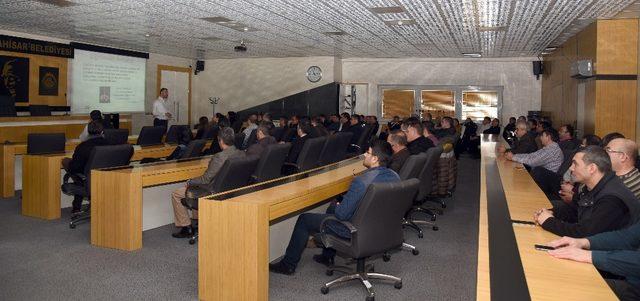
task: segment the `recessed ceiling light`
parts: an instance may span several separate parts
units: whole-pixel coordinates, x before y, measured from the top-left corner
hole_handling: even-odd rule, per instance
[[[462,53],[463,56],[473,58],[478,58],[482,57],[482,54],[480,53],[475,52],[473,53]]]
[[[399,25],[403,25],[403,21],[402,20],[398,20],[397,24]]]
[[[152,35],[148,34],[145,34],[145,37],[150,37]]]
[[[385,24],[389,26],[401,26],[412,25],[416,24],[416,21],[413,19],[404,19],[400,20],[390,20],[384,21]]]
[[[244,32],[245,30],[245,32],[249,30],[249,28],[248,27],[244,27],[243,30]]]

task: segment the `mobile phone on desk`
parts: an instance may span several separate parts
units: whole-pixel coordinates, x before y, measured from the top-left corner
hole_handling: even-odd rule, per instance
[[[553,247],[543,245],[535,244],[534,247],[536,250],[541,251],[546,251],[555,250],[555,248]]]

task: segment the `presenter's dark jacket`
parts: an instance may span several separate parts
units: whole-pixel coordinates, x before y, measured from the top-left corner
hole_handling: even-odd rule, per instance
[[[411,154],[407,148],[403,148],[403,149],[393,154],[389,166],[389,168],[393,170],[397,173],[398,173],[404,164],[407,159]]]
[[[245,156],[245,152],[237,149],[233,146],[230,146],[226,149],[213,155],[206,170],[203,175],[195,178],[191,179],[187,182],[189,186],[193,185],[197,185],[207,189],[211,192],[213,190],[211,186],[215,177],[225,162],[228,158],[243,157]]]
[[[289,153],[285,161],[285,162],[290,163],[296,163],[296,162],[305,142],[310,138],[309,134],[306,134],[305,136],[299,137],[292,142],[292,145]]]
[[[582,238],[609,231],[619,230],[636,222],[640,214],[640,204],[635,196],[613,172],[608,172],[590,192],[584,188],[577,200],[566,206],[553,208],[554,217],[548,218],[541,226],[546,230],[560,236],[567,236],[575,238]]]
[[[408,149],[412,156],[413,155],[418,154],[422,152],[426,152],[429,148],[434,147],[434,146],[433,142],[429,139],[423,136],[419,136],[418,138],[408,143],[407,146]]]
[[[265,150],[268,145],[277,143],[277,142],[275,138],[271,136],[267,136],[262,139],[258,140],[258,142],[252,145],[247,149],[246,154],[248,156],[260,156],[264,150]]]
[[[84,172],[85,166],[88,162],[89,157],[94,147],[97,146],[108,145],[108,141],[102,136],[90,136],[87,140],[79,144],[75,149],[73,154],[72,159],[69,164],[69,172],[74,173],[78,173],[83,174]]]
[[[516,154],[525,154],[532,153],[536,151],[537,151],[537,146],[535,141],[533,137],[527,134],[526,134],[521,137],[514,140],[514,144],[512,148],[510,150],[511,153]]]
[[[335,217],[340,220],[345,221],[349,221],[353,216],[358,207],[359,203],[364,196],[369,185],[373,183],[384,182],[393,182],[400,181],[400,179],[396,172],[386,167],[377,167],[369,169],[362,174],[354,178],[350,185],[349,189],[335,208]],[[347,238],[351,237],[350,231],[344,226],[336,222],[329,222],[327,225],[333,232],[342,237]]]

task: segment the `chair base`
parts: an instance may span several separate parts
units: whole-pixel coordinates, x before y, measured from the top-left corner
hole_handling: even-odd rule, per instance
[[[71,218],[69,225],[69,226],[71,229],[75,229],[77,225],[87,221],[90,220],[91,216],[90,217],[90,212],[83,212]]]
[[[353,280],[358,280],[365,288],[367,292],[366,301],[373,301],[375,298],[375,293],[373,289],[373,286],[369,280],[377,280],[390,281],[394,283],[394,288],[398,289],[402,289],[402,282],[401,278],[395,276],[373,272],[373,266],[371,265],[365,265],[364,259],[358,259],[356,273],[340,277],[325,284],[321,288],[321,294],[327,294],[330,288]],[[342,271],[347,268],[345,267],[334,266],[327,270],[327,275],[331,275],[333,271]],[[372,272],[365,272],[365,270],[371,270]]]

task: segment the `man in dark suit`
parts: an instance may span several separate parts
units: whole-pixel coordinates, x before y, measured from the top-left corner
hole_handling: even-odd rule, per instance
[[[103,126],[101,120],[92,120],[87,126],[88,135],[86,140],[77,145],[71,159],[67,158],[63,159],[62,164],[67,173],[77,174],[75,173],[84,174],[86,164],[87,164],[91,153],[95,146],[108,145],[108,141],[103,136]],[[79,214],[81,211],[81,206],[83,197],[75,195],[72,205],[72,215]]]
[[[329,119],[329,123],[326,128],[330,133],[334,133],[339,131],[340,126],[340,122],[339,118],[337,114],[332,114]]]
[[[185,186],[177,189],[172,193],[172,203],[174,211],[175,225],[181,229],[177,232],[171,235],[176,238],[184,238],[193,236],[193,230],[191,226],[191,219],[186,208],[182,205],[181,200],[185,197],[188,186],[200,186],[211,191],[213,182],[217,174],[225,162],[229,158],[242,157],[246,156],[244,152],[235,148],[234,144],[235,136],[234,130],[229,127],[220,129],[217,141],[222,151],[217,153],[212,157],[206,170],[203,175],[187,181]],[[197,218],[197,212],[194,211],[194,218]]]
[[[359,115],[354,114],[350,119],[350,126],[347,131],[353,133],[353,135],[351,139],[350,144],[357,144],[358,141],[360,137],[363,133],[364,132],[364,128],[361,124],[360,118]]]
[[[406,120],[402,125],[402,129],[405,133],[408,141],[407,147],[412,155],[418,154],[426,151],[430,148],[434,146],[433,142],[429,139],[423,136],[423,130],[421,122],[415,117],[411,117]]]
[[[409,151],[406,146],[407,144],[407,140],[405,134],[400,130],[395,130],[390,133],[386,141],[391,145],[393,152],[389,166],[389,168],[393,170],[398,173],[401,169],[408,157],[411,155]]]
[[[297,134],[298,138],[295,139],[293,143],[290,151],[285,161],[287,163],[296,163],[296,162],[305,142],[310,138],[310,135],[314,129],[309,122],[299,122],[297,128]]]
[[[252,144],[247,150],[246,153],[247,156],[260,156],[265,149],[268,145],[277,143],[276,139],[269,135],[269,127],[265,124],[261,124],[257,129],[256,133],[257,139],[257,143]]]
[[[512,148],[508,151],[514,154],[527,154],[535,152],[538,149],[535,140],[527,131],[527,123],[520,121],[516,123],[516,129],[515,133],[516,139],[515,138]],[[505,150],[504,146],[500,145],[498,148],[498,152],[504,152]]]

